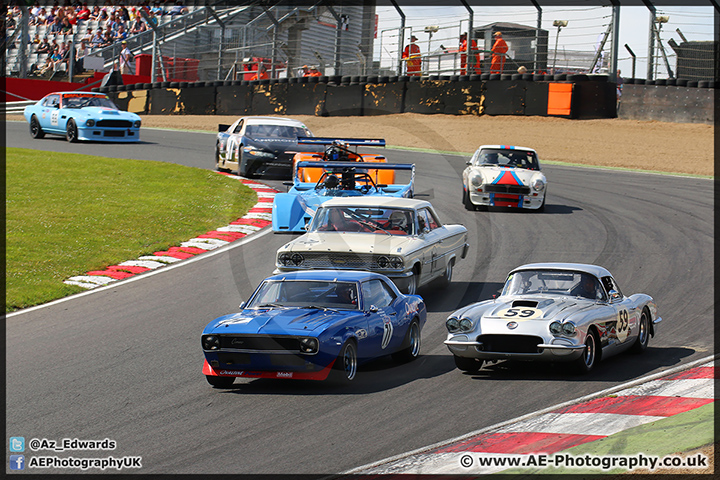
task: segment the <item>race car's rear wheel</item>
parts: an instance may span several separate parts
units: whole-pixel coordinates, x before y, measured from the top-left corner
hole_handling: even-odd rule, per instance
[[[644,309],[641,315],[639,326],[639,330],[637,338],[630,350],[634,353],[641,353],[645,351],[648,345],[649,341],[650,332],[649,319],[649,315],[646,309]]]
[[[445,287],[449,286],[452,280],[453,270],[455,259],[450,259],[447,264],[443,276],[439,278],[439,283],[441,287]]]
[[[67,123],[66,130],[66,138],[68,142],[74,143],[78,141],[78,132],[76,124],[73,119],[69,119]]]
[[[348,384],[356,378],[358,362],[357,357],[357,352],[355,344],[352,340],[348,340],[342,347],[331,372],[331,382],[338,384]]]
[[[45,136],[45,132],[42,129],[36,115],[32,115],[30,122],[30,133],[32,138],[37,139],[41,139]]]
[[[454,360],[456,367],[462,371],[471,373],[479,371],[482,367],[484,361],[477,359],[473,358],[461,357],[453,355]]]
[[[582,374],[590,372],[592,370],[599,359],[599,342],[595,333],[592,329],[587,335],[585,342],[585,348],[582,355],[574,362],[578,373]]]
[[[419,355],[421,341],[420,330],[417,320],[413,320],[409,328],[403,345],[407,345],[404,349],[397,352],[392,355],[393,359],[399,362],[408,362],[416,359]]]
[[[206,375],[207,382],[212,386],[216,388],[229,388],[235,382],[235,377],[219,376]]]
[[[228,170],[226,169],[221,167],[221,161],[219,149],[216,148],[215,155],[216,170],[220,172],[225,172]]]

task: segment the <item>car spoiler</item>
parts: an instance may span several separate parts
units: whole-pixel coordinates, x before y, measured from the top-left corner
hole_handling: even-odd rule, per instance
[[[294,178],[297,178],[298,170],[301,168],[321,168],[325,169],[340,170],[348,168],[355,169],[390,170],[406,170],[411,171],[411,179],[409,183],[413,184],[415,173],[415,164],[396,164],[377,162],[332,162],[310,161],[300,161],[295,164]]]
[[[223,132],[227,130],[231,125],[227,124],[219,124],[218,127],[218,132]]]
[[[331,145],[335,142],[343,142],[349,146],[380,146],[384,147],[386,143],[384,139],[371,139],[349,138],[314,137],[298,137],[298,144],[330,145]]]

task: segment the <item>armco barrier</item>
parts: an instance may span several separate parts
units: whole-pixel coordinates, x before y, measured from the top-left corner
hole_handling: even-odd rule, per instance
[[[283,79],[279,81],[243,82],[211,82],[179,83],[161,82],[96,88],[92,90],[107,93],[123,107],[136,113],[165,114],[292,115],[343,116],[378,115],[398,113],[473,115],[521,115],[552,116],[579,119],[604,118],[621,118],[678,122],[712,123],[714,112],[714,82],[691,82],[671,79],[650,84],[626,83],[619,113],[616,109],[616,84],[608,81],[607,76],[569,75],[484,75],[425,78],[391,77],[324,77]]]
[[[714,88],[703,88],[667,85],[644,85],[624,84],[618,112],[620,118],[636,120],[651,120],[682,123],[699,123],[714,124]]]

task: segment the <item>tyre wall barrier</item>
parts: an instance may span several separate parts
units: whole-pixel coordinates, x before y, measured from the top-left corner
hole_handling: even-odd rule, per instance
[[[680,80],[649,84],[625,83],[619,112],[615,85],[606,76],[570,75],[530,75],[476,76],[444,77],[314,77],[311,83],[308,78],[252,82],[243,81],[182,83],[180,88],[169,88],[163,83],[100,87],[92,90],[108,93],[122,107],[139,114],[305,115],[326,116],[353,116],[404,113],[468,115],[517,115],[550,116],[579,119],[608,118],[712,123],[714,111],[714,82],[701,82],[686,86],[688,82]]]

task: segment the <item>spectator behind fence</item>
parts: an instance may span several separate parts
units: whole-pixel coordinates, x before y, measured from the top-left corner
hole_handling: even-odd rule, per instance
[[[122,48],[120,55],[120,74],[133,74],[132,63],[134,59],[134,56],[127,46],[127,41],[124,40],[121,42]]]
[[[51,53],[51,47],[47,37],[44,37],[43,39],[37,48],[36,52],[39,53]]]
[[[188,13],[188,9],[184,6],[182,0],[176,0],[175,4],[170,10],[168,13],[170,16],[181,15]]]
[[[94,48],[101,48],[102,44],[103,44],[104,40],[103,30],[102,27],[98,27],[91,41],[91,46]]]

